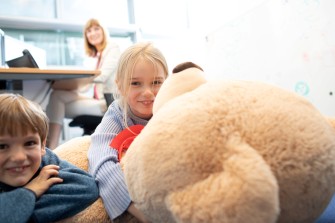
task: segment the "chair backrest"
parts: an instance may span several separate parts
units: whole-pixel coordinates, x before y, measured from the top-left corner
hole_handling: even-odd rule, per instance
[[[107,107],[108,108],[110,104],[114,101],[113,95],[110,93],[106,93],[105,92],[104,97],[106,101]]]

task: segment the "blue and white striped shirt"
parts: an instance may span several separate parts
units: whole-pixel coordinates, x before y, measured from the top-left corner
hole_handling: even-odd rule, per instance
[[[104,204],[106,210],[111,219],[114,219],[122,214],[129,207],[131,200],[125,183],[125,179],[118,158],[117,150],[110,148],[109,144],[116,135],[126,128],[123,116],[123,112],[117,100],[110,105],[101,122],[95,131],[91,136],[91,144],[88,152],[89,168],[89,173],[93,175],[98,182],[99,192]],[[137,117],[129,111],[127,119],[127,123],[128,127],[139,124],[145,126],[148,121]]]

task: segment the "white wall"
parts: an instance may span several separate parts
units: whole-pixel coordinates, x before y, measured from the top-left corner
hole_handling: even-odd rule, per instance
[[[207,39],[207,53],[208,57],[207,70],[210,74],[210,78],[246,79],[270,82],[296,92],[306,97],[325,114],[335,116],[335,16],[334,12],[335,6],[335,0],[297,0],[293,1],[283,0],[269,0],[257,5],[250,10],[230,21],[221,25],[218,29],[208,34]]]
[[[192,61],[197,63],[205,69],[208,79],[232,79],[255,80],[269,82],[302,95],[312,102],[323,114],[335,116],[335,0],[329,0],[207,0],[187,0],[189,27],[182,31],[178,30],[168,38],[152,38],[166,55],[170,68],[183,61]],[[166,10],[172,15],[164,17],[172,24],[176,23],[181,17],[175,16],[173,10]],[[162,28],[158,23],[157,28]]]

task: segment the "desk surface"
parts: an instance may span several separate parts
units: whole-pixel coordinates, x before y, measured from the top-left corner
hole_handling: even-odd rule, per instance
[[[45,79],[46,80],[54,80],[74,78],[81,78],[94,76],[99,74],[101,72],[97,70],[66,70],[58,69],[60,70],[50,69],[28,68],[0,68],[0,80],[41,80]]]

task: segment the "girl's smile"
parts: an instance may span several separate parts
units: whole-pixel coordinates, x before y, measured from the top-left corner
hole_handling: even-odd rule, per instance
[[[161,86],[165,80],[164,72],[162,67],[160,66],[155,67],[151,62],[144,59],[140,59],[135,65],[133,74],[131,80],[131,85],[127,97],[127,101],[130,108],[133,113],[137,116],[144,119],[150,119],[152,116],[152,110],[154,101],[157,94]]]

